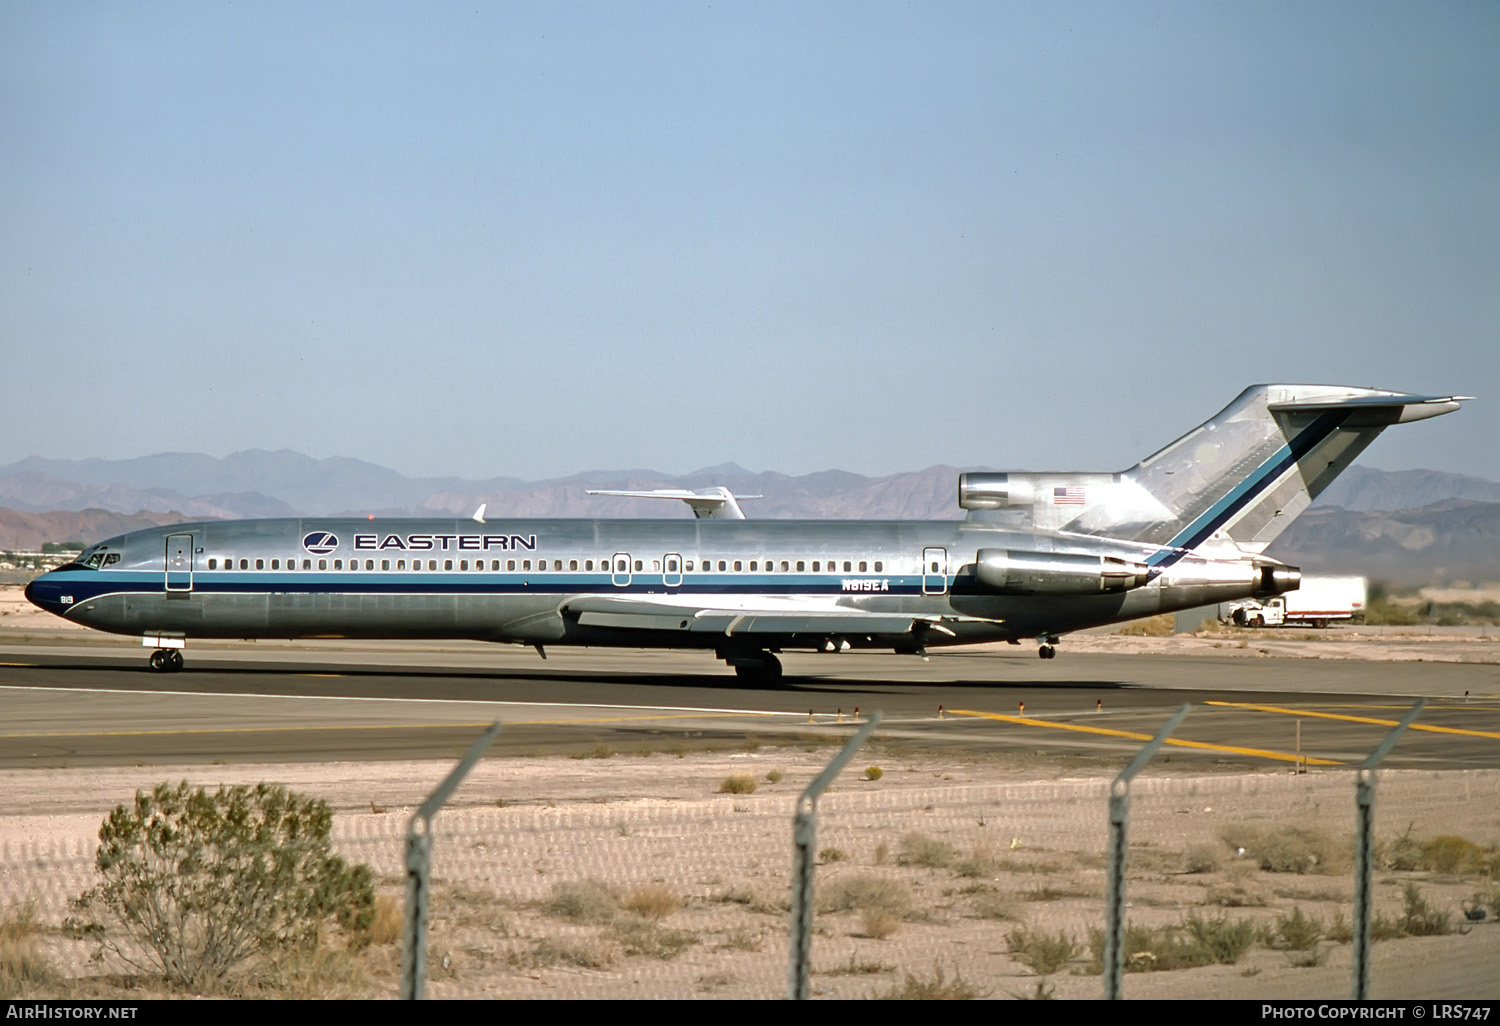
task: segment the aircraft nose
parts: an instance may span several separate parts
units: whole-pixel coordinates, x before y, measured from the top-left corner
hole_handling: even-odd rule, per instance
[[[46,611],[57,613],[61,607],[59,586],[56,582],[52,582],[47,579],[50,575],[45,574],[28,582],[23,591],[24,597],[34,605]]]

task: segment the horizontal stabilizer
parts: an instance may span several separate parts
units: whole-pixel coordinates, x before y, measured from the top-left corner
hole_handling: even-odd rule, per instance
[[[696,518],[730,519],[741,520],[746,519],[734,495],[725,487],[716,486],[697,490],[679,489],[627,490],[587,490],[587,494],[639,498],[676,499],[689,504]],[[760,494],[737,497],[743,499],[760,499]]]

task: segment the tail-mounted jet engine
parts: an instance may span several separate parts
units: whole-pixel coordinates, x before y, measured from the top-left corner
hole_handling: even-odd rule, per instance
[[[1149,568],[1144,564],[1108,556],[1036,552],[998,549],[979,549],[976,555],[975,575],[980,584],[993,591],[1012,594],[1055,594],[1078,595],[1119,592],[1147,584]]]

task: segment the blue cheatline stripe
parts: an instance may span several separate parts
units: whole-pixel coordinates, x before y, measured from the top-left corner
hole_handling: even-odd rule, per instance
[[[1164,547],[1146,559],[1147,565],[1159,571],[1174,564],[1210,537],[1226,523],[1256,500],[1288,470],[1324,442],[1342,425],[1349,415],[1348,411],[1336,410],[1323,414],[1173,538]]]
[[[230,575],[201,572],[194,574],[193,588],[175,594],[231,595],[235,594],[450,595],[526,596],[532,594],[614,596],[714,594],[835,597],[842,596],[923,595],[921,576],[857,577],[813,580],[742,575],[729,580],[719,577],[686,578],[681,585],[668,586],[641,573],[627,586],[614,586],[607,575],[588,577],[565,575],[547,578],[435,573],[399,575],[369,572],[340,576],[308,573],[286,578],[265,573]],[[74,595],[75,605],[110,593],[164,594],[161,574],[105,573],[93,578],[51,582],[61,591]],[[846,591],[841,584],[844,579],[889,581],[888,590]]]

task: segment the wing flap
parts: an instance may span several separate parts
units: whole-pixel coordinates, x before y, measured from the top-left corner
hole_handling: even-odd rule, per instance
[[[567,601],[560,609],[566,615],[576,615],[580,625],[588,626],[657,631],[706,632],[729,636],[749,634],[907,634],[916,622],[937,620],[928,616],[867,611],[848,607],[824,606],[800,609],[790,603],[784,608],[765,607],[724,608],[706,604],[686,602],[677,597],[647,598],[586,597]]]

